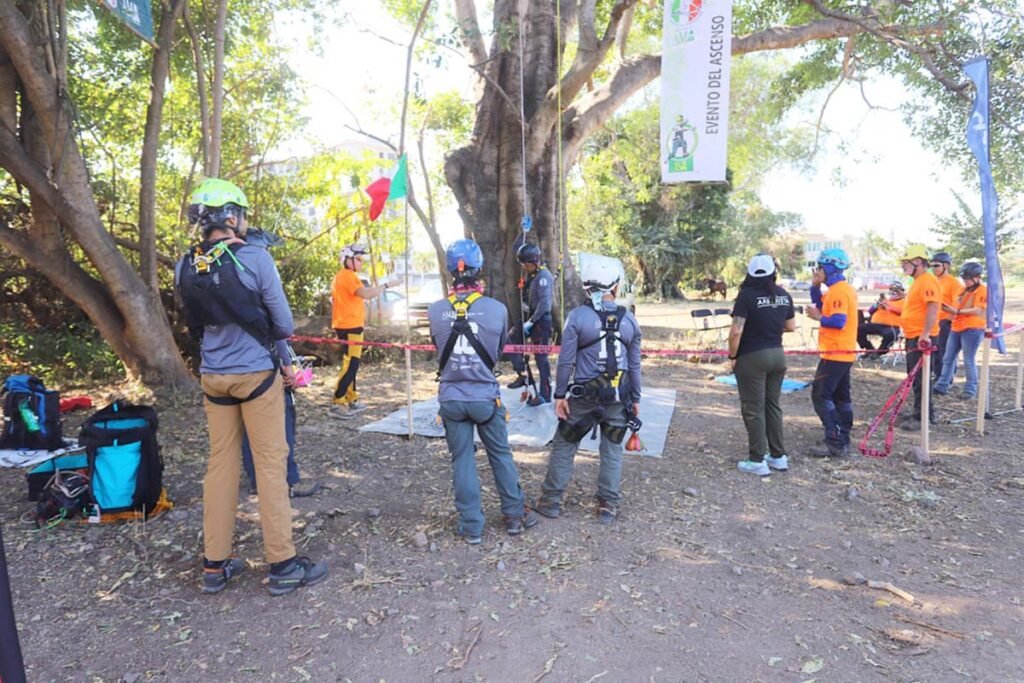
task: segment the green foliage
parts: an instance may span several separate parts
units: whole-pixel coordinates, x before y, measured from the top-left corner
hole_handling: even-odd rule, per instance
[[[984,235],[981,216],[975,213],[959,195],[955,195],[959,208],[950,216],[938,217],[935,230],[942,238],[942,249],[951,254],[955,266],[970,258],[984,262]],[[1000,254],[1008,253],[1022,241],[1019,229],[1015,227],[1024,217],[1024,213],[1011,205],[1002,207],[996,227],[997,249]]]
[[[0,320],[0,377],[21,373],[39,376],[48,384],[55,385],[79,382],[86,380],[112,380],[124,376],[123,366],[111,349],[88,322],[82,321],[56,329],[34,329],[17,320]]]

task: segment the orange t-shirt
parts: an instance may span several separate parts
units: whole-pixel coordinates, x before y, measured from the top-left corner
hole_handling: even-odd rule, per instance
[[[880,307],[876,309],[871,318],[871,322],[873,323],[895,327],[901,327],[901,320],[900,316],[902,309],[902,304],[892,300],[887,301],[888,309],[884,309]]]
[[[910,339],[918,338],[924,331],[927,313],[927,307],[929,303],[939,304],[941,300],[941,293],[939,281],[933,274],[926,272],[915,278],[906,296],[904,308],[901,315],[901,321],[905,338]],[[938,335],[939,327],[937,317],[935,323],[929,333],[930,337]]]
[[[968,329],[985,329],[987,323],[985,310],[987,306],[987,286],[980,284],[972,293],[963,288],[953,306],[960,308],[975,308],[980,307],[983,311],[978,315],[971,315],[957,314],[953,319],[951,330],[955,332],[961,332]]]
[[[343,268],[336,273],[332,286],[332,329],[349,329],[363,327],[365,322],[365,307],[364,300],[355,292],[364,286],[355,271]]]
[[[853,363],[856,359],[856,352],[836,353],[836,351],[849,351],[857,349],[858,305],[856,292],[848,282],[840,281],[830,286],[823,297],[821,311],[823,316],[846,314],[846,324],[840,329],[821,326],[819,330],[819,349],[824,352],[820,357],[827,360]]]
[[[947,273],[940,278],[938,278],[940,290],[941,303],[955,307],[955,300],[963,286],[959,279]],[[941,309],[941,304],[940,307],[939,320],[952,320],[954,315]]]

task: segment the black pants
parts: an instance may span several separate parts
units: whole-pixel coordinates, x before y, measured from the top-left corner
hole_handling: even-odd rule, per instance
[[[932,363],[931,367],[933,380],[933,384],[940,377],[948,339],[951,331],[952,320],[939,320],[939,336],[934,340],[938,348],[932,355]]]
[[[918,348],[919,339],[916,337],[911,339],[906,339],[906,368],[908,374],[912,371],[924,354]],[[922,372],[916,375],[913,383],[914,403],[914,416],[919,417],[921,412]],[[929,402],[929,421],[934,423],[934,402]],[[937,361],[937,357],[933,351],[932,358],[933,366]]]
[[[551,391],[549,354],[533,353],[539,373],[537,390],[542,398],[551,401]],[[553,326],[551,315],[545,315],[534,323],[529,334],[529,342],[538,345],[548,345],[551,341]],[[521,375],[526,374],[526,361],[523,354],[510,354],[509,358],[516,372]],[[510,333],[510,339],[513,344],[523,344],[522,323],[515,324]]]
[[[356,388],[356,377],[359,369],[363,347],[359,345],[343,345],[343,351],[342,362],[334,395],[335,403],[353,404],[358,400],[358,394]],[[364,327],[341,329],[335,328],[337,339],[345,341],[363,341]]]
[[[897,335],[897,329],[891,326],[878,323],[867,322],[858,327],[858,344],[863,349],[873,350],[875,347],[868,338],[869,335],[877,335],[881,337],[880,349],[883,354],[887,352],[896,339]]]
[[[840,448],[850,444],[852,427],[854,420],[851,393],[850,374],[853,363],[821,359],[817,367],[812,387],[812,404],[824,427],[826,442]]]

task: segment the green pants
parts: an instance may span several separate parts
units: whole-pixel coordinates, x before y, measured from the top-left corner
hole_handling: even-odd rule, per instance
[[[780,404],[781,387],[787,369],[782,347],[776,347],[757,351],[739,356],[735,365],[735,370],[742,415],[748,436],[749,459],[757,462],[762,461],[765,455],[776,457],[786,454],[783,438],[783,415]]]

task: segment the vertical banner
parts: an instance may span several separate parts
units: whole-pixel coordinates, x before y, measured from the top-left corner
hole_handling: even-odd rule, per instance
[[[732,32],[732,0],[664,0],[663,45],[661,76],[661,113],[660,122],[662,181],[668,183],[699,181],[726,181],[728,114]]]
[[[987,57],[982,57],[965,64],[963,70],[974,83],[976,90],[974,106],[966,130],[967,144],[978,161],[982,203],[982,218],[988,294],[987,327],[993,334],[996,348],[1002,354],[1007,353],[1003,336],[1004,283],[998,258],[996,236],[996,227],[998,219],[998,199],[991,174],[989,140],[989,74]]]
[[[150,0],[100,0],[100,4],[122,21],[127,27],[150,44],[154,44],[154,34],[150,3]]]

